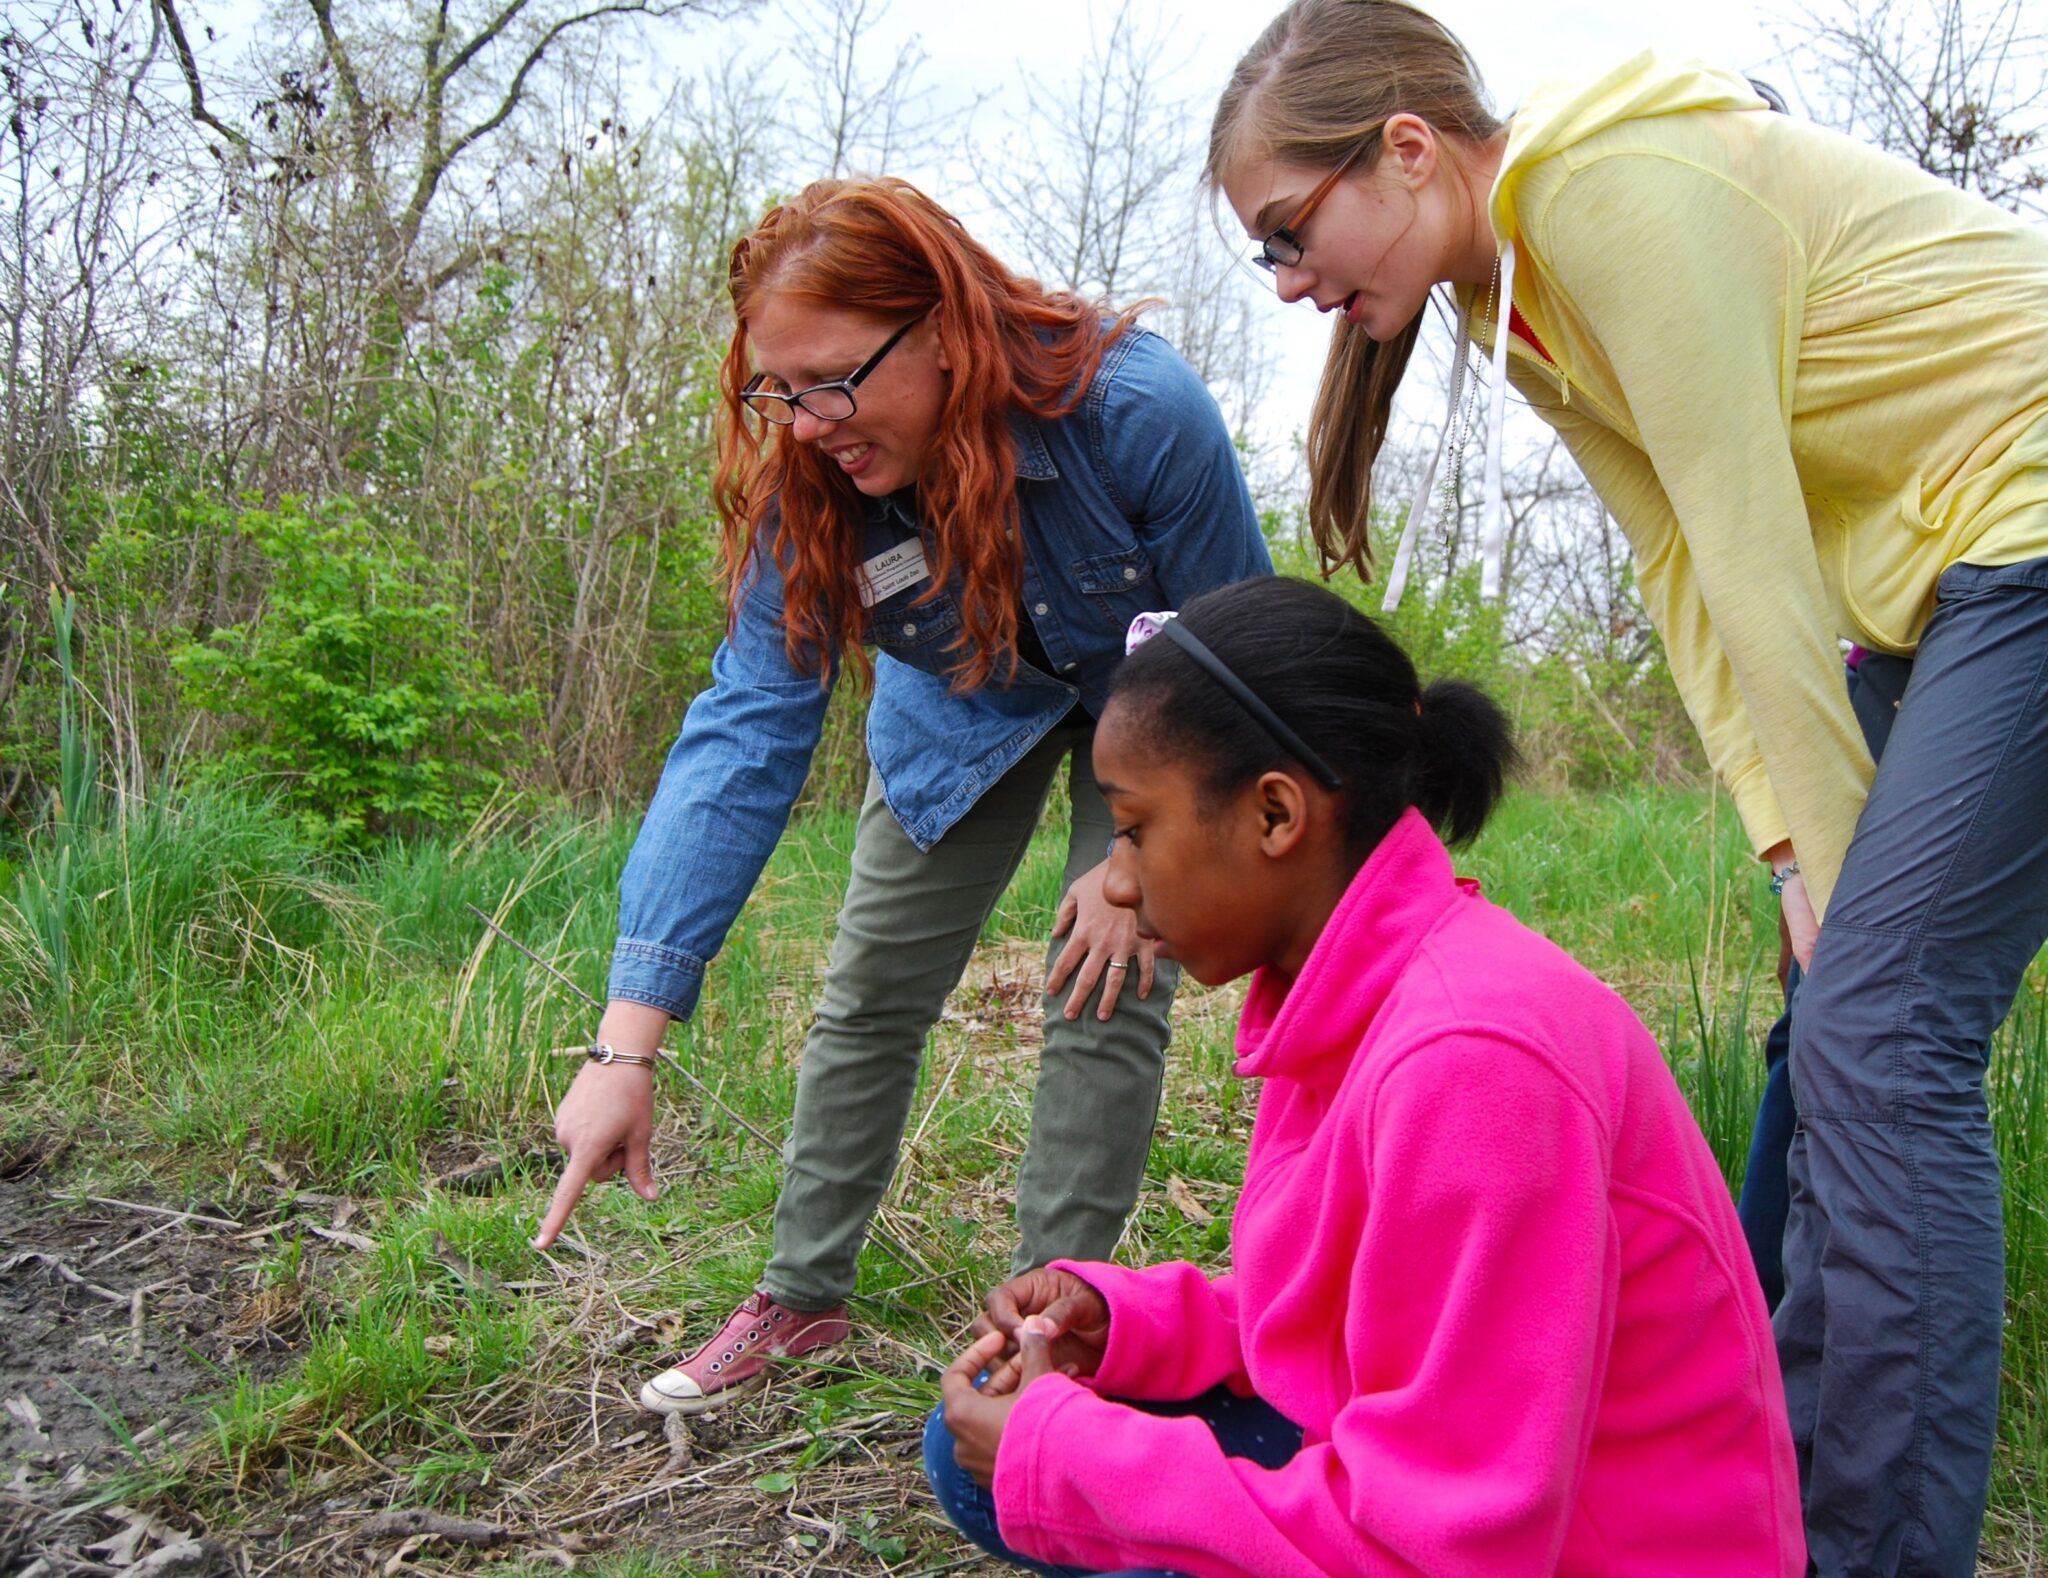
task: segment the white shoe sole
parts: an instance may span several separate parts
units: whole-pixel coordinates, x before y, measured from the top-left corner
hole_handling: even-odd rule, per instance
[[[768,1370],[764,1369],[752,1376],[705,1396],[690,1397],[673,1395],[658,1391],[653,1381],[643,1384],[639,1396],[642,1407],[649,1412],[665,1414],[695,1415],[712,1412],[762,1389],[768,1380]]]

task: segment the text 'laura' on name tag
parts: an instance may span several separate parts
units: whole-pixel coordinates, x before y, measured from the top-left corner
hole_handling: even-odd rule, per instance
[[[928,579],[929,571],[921,540],[912,538],[865,561],[861,574],[861,599],[864,607],[869,607],[901,590]]]

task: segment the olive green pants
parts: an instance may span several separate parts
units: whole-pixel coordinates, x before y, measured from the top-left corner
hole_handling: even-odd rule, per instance
[[[814,1022],[806,1038],[774,1227],[774,1249],[761,1286],[798,1310],[830,1307],[853,1290],[859,1249],[896,1164],[928,1033],[963,974],[984,925],[1021,862],[1062,760],[1071,758],[1072,825],[1063,889],[1102,860],[1112,830],[1089,760],[1092,721],[1059,724],[926,853],[917,849],[897,823],[872,772],[858,827],[850,877]],[[1140,1002],[1135,981],[1123,991],[1111,1020],[1098,1020],[1100,986],[1076,1021],[1062,1017],[1066,993],[1044,997],[1045,1035],[1036,1084],[1030,1139],[1017,1184],[1018,1270],[1059,1257],[1107,1259],[1138,1193],[1157,1109],[1177,969],[1162,962],[1150,998]]]

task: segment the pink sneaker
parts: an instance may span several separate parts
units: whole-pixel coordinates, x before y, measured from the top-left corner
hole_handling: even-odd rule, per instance
[[[761,1385],[773,1358],[806,1353],[843,1340],[850,1329],[844,1304],[820,1312],[802,1312],[785,1306],[762,1290],[745,1299],[713,1338],[644,1384],[639,1395],[644,1407],[655,1412],[693,1414],[715,1409]]]

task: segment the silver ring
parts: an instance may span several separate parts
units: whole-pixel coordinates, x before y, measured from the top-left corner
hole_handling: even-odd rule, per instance
[[[1126,961],[1113,961],[1105,966],[1105,970],[1114,970],[1121,969],[1126,970],[1130,967]]]

